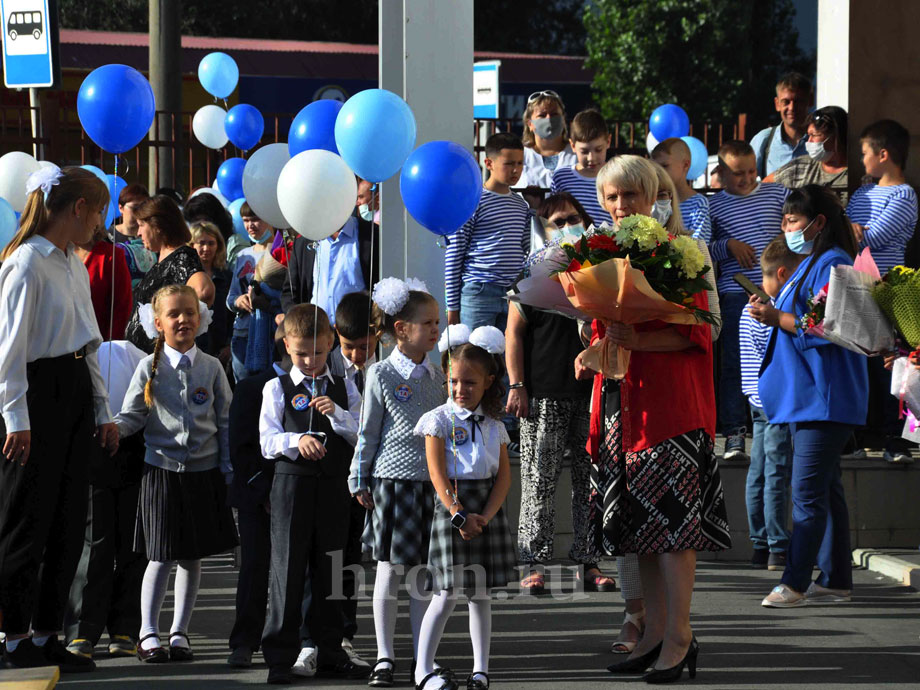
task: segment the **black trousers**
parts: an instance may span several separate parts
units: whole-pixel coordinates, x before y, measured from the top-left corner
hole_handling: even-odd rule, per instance
[[[28,364],[28,405],[31,429],[31,453],[24,467],[0,457],[0,630],[9,635],[25,634],[32,628],[39,631],[61,631],[69,592],[82,548],[89,491],[89,458],[95,425],[91,381],[85,360],[69,356],[40,360]],[[0,423],[0,438],[6,438],[6,426]]]
[[[141,625],[140,598],[142,582],[147,563],[146,557],[134,550],[133,545],[138,506],[139,483],[133,482],[123,486],[92,486],[82,555],[71,587],[67,612],[65,616],[65,631],[67,640],[85,639],[96,645],[106,628],[110,635],[124,635],[136,640]]]
[[[332,558],[330,552],[343,551],[346,544],[350,497],[344,477],[306,476],[275,473],[271,493],[271,561],[269,613],[262,641],[262,654],[268,666],[292,666],[299,654],[305,574],[309,565],[312,582],[312,601],[309,626],[318,650],[318,665],[333,664],[348,660],[340,645],[344,635],[341,602],[332,599]]]
[[[266,617],[271,556],[271,516],[262,506],[238,509],[238,526],[240,541],[240,568],[236,596],[236,616],[229,640],[229,647],[233,649],[244,647],[253,650],[259,649]]]

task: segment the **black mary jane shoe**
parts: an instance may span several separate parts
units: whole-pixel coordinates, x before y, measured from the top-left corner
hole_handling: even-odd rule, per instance
[[[694,636],[683,660],[675,666],[668,669],[652,670],[643,675],[643,679],[646,683],[653,684],[661,684],[679,681],[681,679],[683,670],[686,664],[690,680],[696,678],[696,671],[697,659],[699,651],[699,644]]]
[[[490,687],[490,680],[488,675],[484,672],[474,672],[467,678],[467,690],[488,690]],[[486,682],[481,681],[477,676],[484,677]]]
[[[415,685],[416,690],[423,690],[429,680],[436,678],[441,679],[442,683],[437,690],[458,690],[458,685],[450,674],[445,674],[443,673],[445,669],[439,668],[425,676],[419,683]]]
[[[437,660],[434,660],[435,666],[434,673],[435,673],[443,678],[449,678],[453,676],[453,672],[449,669],[438,664]],[[410,684],[415,685],[415,673],[417,665],[417,659],[414,658],[411,664],[409,676]]]
[[[368,686],[373,687],[393,687],[394,683],[395,662],[391,659],[387,658],[380,658],[375,663],[373,669],[370,674],[368,682]],[[379,665],[388,663],[390,667],[377,668]]]
[[[660,642],[649,652],[641,656],[610,665],[606,668],[609,672],[617,674],[637,674],[644,673],[655,661],[660,654],[663,643]]]
[[[150,649],[143,649],[142,644],[145,640],[159,637],[157,633],[152,633],[141,638],[137,644],[137,656],[139,660],[145,663],[164,663],[169,661],[169,653],[161,645]]]
[[[170,661],[179,662],[193,661],[193,653],[190,647],[174,646],[170,643],[173,637],[183,637],[190,646],[190,641],[186,633],[179,631],[170,634],[169,657]]]

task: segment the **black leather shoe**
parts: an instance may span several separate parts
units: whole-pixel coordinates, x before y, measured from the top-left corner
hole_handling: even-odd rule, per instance
[[[668,669],[654,670],[650,671],[643,676],[643,680],[650,684],[660,684],[678,681],[681,679],[684,666],[688,667],[689,678],[693,680],[696,676],[696,667],[699,648],[699,644],[694,636],[683,660],[675,666]]]
[[[483,672],[475,672],[469,676],[467,680],[467,690],[488,690],[490,687],[490,680],[487,674]],[[485,677],[485,682],[481,681],[479,677]]]
[[[89,672],[95,670],[96,666],[93,660],[73,653],[67,650],[65,646],[59,641],[56,635],[49,638],[43,647],[41,647],[48,664],[53,665],[57,665],[60,669],[61,673],[68,673]]]
[[[387,658],[380,658],[375,663],[369,677],[368,686],[373,687],[392,687],[394,683],[395,662],[391,659]],[[389,664],[389,667],[376,668],[381,664]]]
[[[284,666],[274,666],[269,669],[267,680],[267,684],[292,684],[293,680],[293,676],[290,672],[290,667]]]
[[[140,661],[147,663],[166,663],[169,659],[169,653],[161,645],[150,649],[143,649],[142,644],[145,640],[153,638],[158,638],[158,634],[154,633],[143,637],[138,641],[137,648],[137,656]]]
[[[190,647],[179,646],[175,646],[171,644],[172,637],[183,637],[190,645],[190,641],[186,633],[180,632],[175,632],[170,634],[169,657],[170,661],[180,662],[191,661],[193,660],[193,653]]]
[[[2,658],[4,663],[4,667],[15,669],[31,668],[47,666],[48,662],[45,656],[43,648],[35,646],[30,638],[23,638],[18,644],[14,651],[4,650]]]
[[[424,689],[429,680],[436,678],[440,678],[442,683],[437,690],[458,690],[458,685],[450,675],[445,675],[440,672],[444,669],[439,669],[425,676],[419,683],[415,685],[416,690],[420,690]]]
[[[316,677],[321,678],[365,679],[371,675],[371,669],[367,666],[356,664],[350,660],[335,663],[319,664],[317,668]]]
[[[656,647],[644,655],[608,666],[607,670],[612,673],[619,674],[637,674],[645,672],[655,661],[659,655],[663,644],[659,643]]]
[[[227,662],[232,668],[250,668],[252,664],[252,650],[247,647],[238,647],[232,650]]]

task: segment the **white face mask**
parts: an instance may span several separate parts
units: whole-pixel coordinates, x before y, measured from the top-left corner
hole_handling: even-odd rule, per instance
[[[826,161],[834,154],[825,148],[825,142],[815,142],[807,141],[805,145],[808,156],[813,160],[820,162]]]
[[[658,221],[662,226],[666,225],[672,214],[672,204],[671,200],[657,200],[652,210],[652,217]]]
[[[359,214],[362,219],[366,221],[372,221],[374,218],[374,211],[369,208],[371,207],[367,204],[360,204],[358,208]]]

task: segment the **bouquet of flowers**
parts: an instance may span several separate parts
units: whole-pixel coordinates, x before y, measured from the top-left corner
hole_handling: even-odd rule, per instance
[[[912,348],[920,347],[920,272],[900,265],[892,268],[873,290],[873,296],[882,310],[895,326],[906,343]]]
[[[711,313],[694,305],[694,295],[707,289],[706,273],[710,270],[694,240],[688,236],[670,236],[660,223],[648,216],[634,215],[622,220],[615,229],[604,225],[574,242],[562,242],[559,247],[566,255],[556,275],[570,303],[589,318],[633,324],[655,320],[682,324],[713,323],[717,318]],[[610,378],[623,378],[628,366],[628,353],[603,341],[589,348],[585,363]]]
[[[827,293],[829,285],[828,283],[816,294],[810,289],[810,295],[807,301],[807,310],[802,316],[799,321],[799,328],[805,332],[819,336],[823,336],[823,323],[825,316],[827,297]]]

